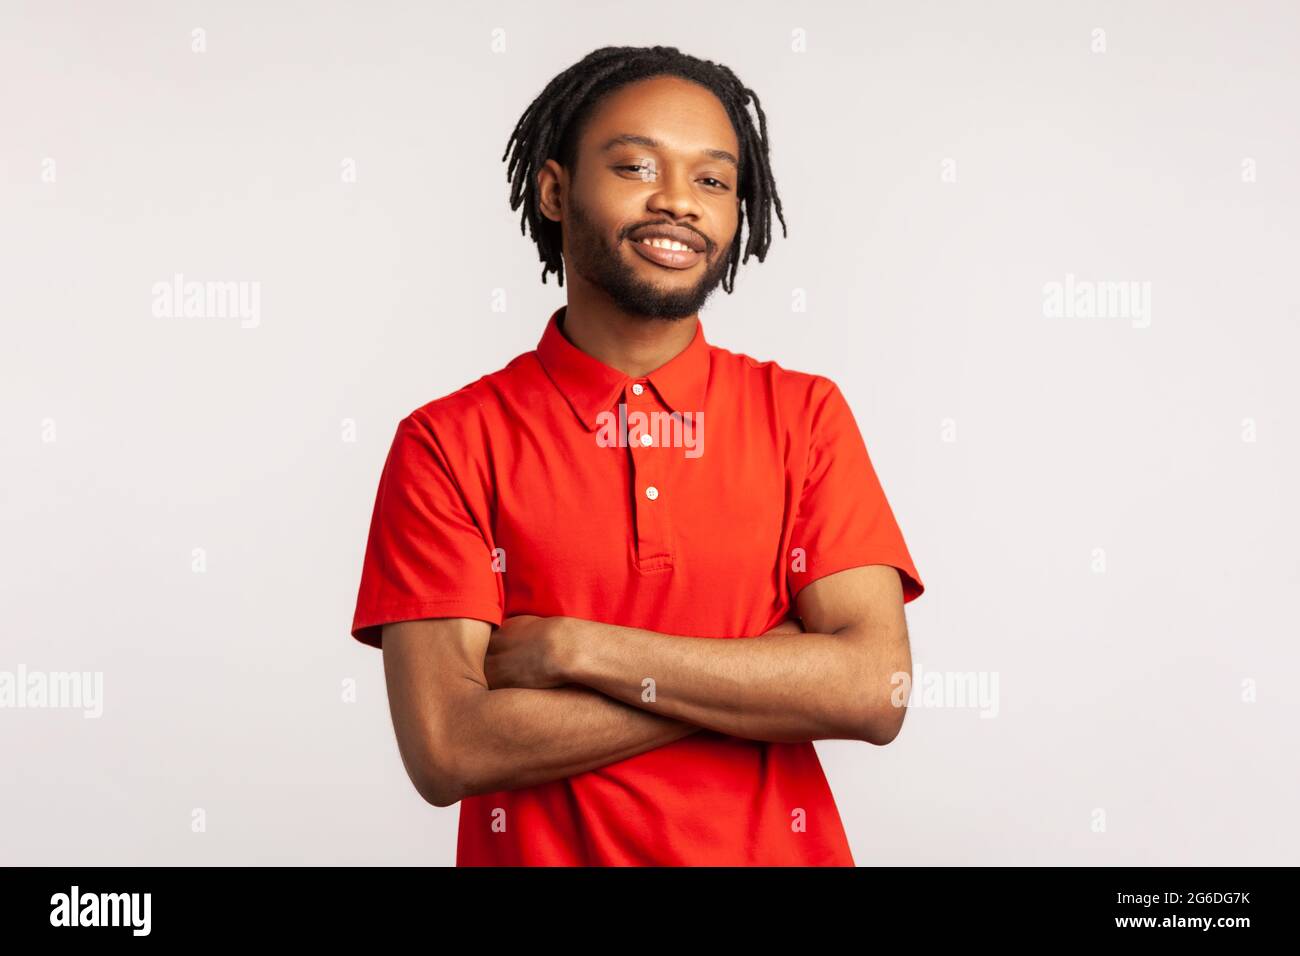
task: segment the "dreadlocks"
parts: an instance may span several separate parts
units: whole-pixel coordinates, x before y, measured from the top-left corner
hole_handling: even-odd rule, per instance
[[[602,96],[632,82],[669,74],[700,84],[714,93],[725,107],[740,144],[738,193],[742,202],[723,289],[732,293],[736,269],[752,255],[762,262],[770,245],[772,206],[786,236],[786,227],[770,166],[766,119],[758,98],[728,67],[685,54],[673,47],[610,47],[599,48],[551,80],[525,111],[511,135],[501,161],[509,160],[507,179],[512,181],[510,204],[513,210],[522,204],[521,235],[529,225],[543,265],[542,282],[553,271],[560,286],[564,284],[560,225],[541,215],[537,201],[536,172],[551,157],[571,172],[575,169],[578,140],[585,124]],[[749,237],[742,254],[741,241],[746,212],[750,219]],[[746,107],[751,98],[760,123],[757,133]]]

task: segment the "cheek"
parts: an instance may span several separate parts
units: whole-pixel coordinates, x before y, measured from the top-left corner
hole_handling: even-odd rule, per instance
[[[740,217],[740,200],[734,202],[727,205],[719,214],[718,219],[719,227],[717,237],[719,247],[729,247],[734,240],[736,231],[739,227]]]

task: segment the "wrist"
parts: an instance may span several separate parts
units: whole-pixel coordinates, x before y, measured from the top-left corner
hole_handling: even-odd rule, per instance
[[[556,617],[551,619],[552,626],[551,630],[550,655],[555,670],[554,677],[563,682],[577,682],[577,676],[581,668],[581,651],[584,637],[583,620],[569,617]]]

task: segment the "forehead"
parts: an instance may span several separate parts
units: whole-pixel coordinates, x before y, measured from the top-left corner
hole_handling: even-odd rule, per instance
[[[665,76],[641,80],[619,88],[602,99],[590,117],[583,134],[582,150],[599,150],[614,136],[628,134],[643,136],[660,141],[666,150],[694,153],[704,149],[720,149],[739,155],[739,143],[726,110],[716,95],[703,86],[677,77]]]

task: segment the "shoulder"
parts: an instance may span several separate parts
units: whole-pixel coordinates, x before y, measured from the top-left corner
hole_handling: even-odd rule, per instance
[[[437,432],[446,431],[463,433],[492,426],[509,414],[508,396],[520,394],[541,371],[534,351],[530,351],[519,355],[499,370],[485,374],[453,391],[430,400],[410,411],[400,423],[400,427],[415,427]]]
[[[764,359],[714,346],[712,352],[712,373],[718,380],[736,383],[734,390],[726,388],[742,407],[766,409],[773,419],[777,432],[785,436],[795,449],[808,449],[818,445],[833,445],[843,437],[858,434],[857,420],[838,383],[826,374],[789,368],[774,360]]]
[[[397,423],[394,443],[409,453],[432,455],[455,473],[481,471],[493,450],[513,426],[519,397],[536,387],[536,376],[543,375],[534,351],[519,355],[502,368],[484,375],[450,392],[427,401],[412,410]]]
[[[736,382],[746,389],[758,389],[771,395],[779,404],[780,410],[796,417],[813,414],[825,406],[828,401],[842,400],[838,385],[828,376],[813,372],[791,369],[771,359],[761,359],[711,344],[711,360],[714,373]]]

